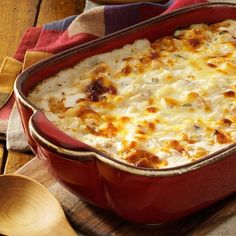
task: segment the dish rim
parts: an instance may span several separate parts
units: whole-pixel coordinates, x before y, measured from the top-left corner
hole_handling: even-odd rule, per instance
[[[227,157],[236,153],[236,142],[230,145],[195,161],[182,165],[174,167],[159,169],[138,167],[102,154],[98,150],[98,153],[91,151],[82,151],[72,150],[68,148],[58,146],[40,134],[34,124],[33,117],[40,112],[44,113],[32,103],[29,100],[23,93],[21,86],[28,77],[36,71],[39,71],[50,63],[54,64],[55,62],[59,61],[65,57],[69,57],[75,53],[97,45],[127,33],[129,33],[151,23],[157,23],[172,17],[195,10],[223,6],[236,8],[236,3],[211,2],[211,3],[196,4],[179,9],[176,10],[164,15],[160,15],[123,29],[111,34],[71,48],[59,53],[36,64],[28,68],[18,76],[14,84],[14,90],[17,102],[30,109],[33,113],[30,118],[28,126],[30,134],[37,144],[54,152],[62,158],[77,161],[87,161],[95,158],[119,170],[127,172],[132,174],[151,177],[158,177],[178,175],[186,173],[227,158]],[[53,123],[48,120],[52,125],[56,127]],[[72,138],[76,140],[78,139]]]

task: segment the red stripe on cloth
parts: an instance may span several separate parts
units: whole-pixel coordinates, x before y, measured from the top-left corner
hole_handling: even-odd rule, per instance
[[[172,4],[170,6],[164,13],[168,13],[174,10],[181,8],[186,7],[190,5],[204,3],[209,2],[206,0],[174,0]]]
[[[140,9],[140,13],[141,21],[143,21],[156,16],[162,14],[166,9],[163,7],[158,6],[156,7],[151,5],[149,6],[144,6]]]
[[[51,30],[46,30],[44,29],[39,36],[37,43],[34,48],[36,50],[38,48],[44,48],[46,52],[47,47],[54,44],[64,35],[65,31]]]
[[[50,44],[48,40],[48,38],[54,37],[54,39],[56,38],[56,34],[58,31],[56,32],[52,30],[46,30],[48,31],[44,31],[44,37],[39,40],[36,47],[31,50],[32,51],[37,51],[53,53],[57,53],[78,45],[88,42],[97,38],[99,38],[97,36],[87,33],[82,33],[75,35],[71,37],[68,35],[68,31],[66,31],[59,37]]]
[[[22,62],[23,62],[25,53],[26,51],[35,47],[37,43],[39,36],[41,32],[42,28],[38,27],[33,27],[26,30],[26,31],[22,37],[19,44],[15,54],[14,57],[16,59]]]
[[[13,108],[14,102],[15,100],[14,95],[11,95],[11,97],[8,101],[3,108],[0,109],[0,119],[3,120],[8,120],[10,116],[12,108]]]

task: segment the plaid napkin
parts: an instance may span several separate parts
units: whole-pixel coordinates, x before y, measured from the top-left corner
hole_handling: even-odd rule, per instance
[[[28,29],[24,34],[14,56],[6,58],[0,70],[0,101],[6,99],[11,94],[15,78],[20,72],[33,64],[52,55],[67,49],[76,45],[84,43],[114,32],[152,17],[169,12],[178,8],[184,7],[188,5],[193,4],[208,2],[208,0],[174,0],[167,1],[163,4],[151,3],[141,3],[118,5],[99,6],[89,10],[78,16],[71,16],[65,19],[47,24],[42,27],[33,27]],[[18,112],[14,103],[14,96],[12,95],[5,105],[0,110],[0,134],[6,134],[7,142],[7,148],[13,150],[19,150],[23,151],[30,150],[25,139]]]

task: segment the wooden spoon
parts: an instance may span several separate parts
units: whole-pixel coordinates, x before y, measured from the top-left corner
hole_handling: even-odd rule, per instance
[[[59,203],[49,191],[42,185],[36,181],[27,177],[19,175],[0,175],[0,234],[7,235],[25,236],[28,235],[40,236],[44,235],[57,236],[73,236],[77,235],[67,221],[64,213]]]

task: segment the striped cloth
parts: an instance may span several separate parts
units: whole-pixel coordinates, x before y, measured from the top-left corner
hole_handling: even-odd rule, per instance
[[[7,148],[14,150],[28,150],[28,146],[24,136],[17,110],[14,104],[14,98],[11,94],[15,78],[21,71],[33,64],[52,55],[67,49],[76,45],[84,43],[114,32],[150,18],[158,15],[167,13],[173,10],[192,4],[207,2],[207,0],[174,0],[167,1],[163,4],[153,3],[140,3],[105,6],[100,6],[89,10],[78,16],[71,16],[65,19],[47,24],[42,27],[33,27],[28,29],[24,34],[14,56],[6,58],[0,70],[0,105],[7,101],[5,105],[0,110],[0,134],[6,134],[7,140]],[[10,99],[6,99],[10,96]]]

